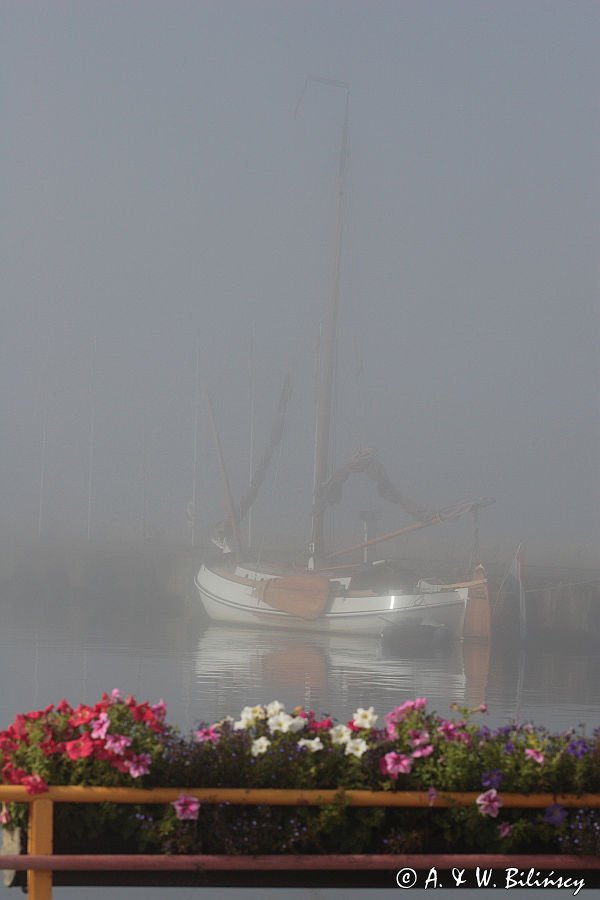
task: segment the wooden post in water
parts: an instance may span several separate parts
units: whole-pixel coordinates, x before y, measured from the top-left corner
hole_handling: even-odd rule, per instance
[[[478,565],[473,574],[473,579],[475,583],[469,586],[467,606],[463,628],[463,637],[472,639],[487,640],[491,639],[491,611],[487,575],[483,566]]]
[[[30,807],[30,811],[28,827],[28,855],[51,855],[53,851],[53,801],[46,798],[32,800]],[[27,876],[27,888],[29,900],[52,900],[52,870],[29,870]]]

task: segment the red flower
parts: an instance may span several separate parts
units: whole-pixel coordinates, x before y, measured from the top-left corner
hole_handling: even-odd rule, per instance
[[[69,703],[63,698],[59,703],[56,708],[58,713],[69,713],[69,714],[73,712],[73,710]]]
[[[40,749],[45,754],[43,755],[49,756],[59,752],[59,746],[52,736],[48,736],[46,740],[42,741],[39,745]]]
[[[21,784],[25,786],[28,794],[40,794],[46,792],[48,789],[48,784],[38,775],[34,774],[23,778],[22,777]]]
[[[8,730],[12,736],[21,739],[25,739],[27,736],[27,718],[21,714],[17,714],[14,724],[10,725]]]
[[[323,730],[328,730],[333,727],[333,720],[331,717],[327,717],[319,721],[314,720],[310,724],[310,730],[316,730],[314,731]]]
[[[5,783],[10,784],[17,785],[22,783],[22,779],[27,776],[26,770],[14,767],[12,763],[9,762],[4,765],[2,769],[2,779]]]
[[[84,733],[80,738],[66,743],[65,746],[65,751],[68,757],[72,760],[89,757],[94,752],[94,743],[88,733]]]
[[[10,752],[15,752],[18,748],[18,743],[11,739],[10,735],[6,731],[0,733],[0,750],[4,750]]]
[[[79,705],[73,713],[69,720],[69,725],[75,728],[89,723],[95,716],[94,710],[84,705]]]

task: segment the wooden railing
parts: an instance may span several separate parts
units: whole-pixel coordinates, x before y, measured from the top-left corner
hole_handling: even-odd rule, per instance
[[[600,871],[600,857],[556,855],[483,855],[479,854],[409,855],[282,855],[234,857],[230,855],[59,855],[53,854],[53,809],[55,803],[165,804],[175,801],[183,793],[207,804],[228,803],[234,805],[317,806],[339,800],[340,792],[335,790],[258,789],[220,788],[159,788],[147,789],[70,786],[53,786],[45,794],[32,795],[27,793],[25,787],[0,785],[0,802],[28,803],[29,808],[28,851],[26,855],[4,855],[0,860],[1,869],[27,871],[28,900],[52,900],[52,872],[57,871],[193,871],[342,870],[359,869],[395,871],[407,867],[419,870],[459,867],[510,866],[516,862],[522,868]],[[349,790],[343,794],[348,806],[412,808],[468,806],[474,803],[479,792],[441,792],[432,804],[427,792]],[[567,795],[502,793],[503,808],[544,808],[557,803],[566,808],[600,808],[600,794]]]

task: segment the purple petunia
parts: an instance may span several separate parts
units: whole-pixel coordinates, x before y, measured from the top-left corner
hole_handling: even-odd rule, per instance
[[[570,742],[567,747],[567,753],[568,753],[578,759],[581,758],[590,752],[590,747],[586,741],[582,739],[577,739]]]
[[[496,769],[482,774],[481,779],[481,783],[483,787],[497,789],[501,786],[504,776],[501,770]]]
[[[567,811],[559,804],[555,803],[546,808],[544,816],[544,821],[548,824],[556,826],[560,826],[565,820],[567,816]]]

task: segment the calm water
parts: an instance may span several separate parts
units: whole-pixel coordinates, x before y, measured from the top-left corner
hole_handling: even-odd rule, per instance
[[[200,616],[180,608],[174,611],[155,603],[147,610],[142,597],[126,603],[120,598],[93,602],[21,595],[3,597],[0,637],[0,727],[6,727],[18,713],[66,698],[73,702],[94,702],[102,692],[117,687],[142,699],[167,701],[169,720],[186,730],[202,721],[210,722],[227,714],[236,715],[243,705],[279,699],[290,708],[298,702],[346,720],[357,706],[373,706],[381,714],[408,697],[427,696],[431,707],[444,713],[453,701],[475,705],[486,699],[490,711],[485,720],[494,725],[516,718],[534,721],[557,730],[584,722],[590,730],[600,723],[600,660],[595,654],[549,648],[525,654],[473,646],[387,648],[377,640],[250,631],[207,626]],[[56,899],[77,897],[113,900],[166,895],[164,890],[78,889],[55,889]],[[344,891],[316,890],[271,890],[272,897],[284,895],[302,900],[343,896]],[[199,894],[216,898],[263,897],[265,890],[209,890]],[[199,896],[198,890],[169,890],[179,900]],[[398,889],[378,891],[377,897],[396,896]],[[0,887],[0,897],[14,897],[16,893]],[[438,890],[437,896],[457,894]],[[542,891],[527,891],[530,898]],[[572,896],[566,889],[560,896]]]

